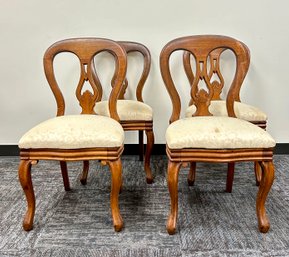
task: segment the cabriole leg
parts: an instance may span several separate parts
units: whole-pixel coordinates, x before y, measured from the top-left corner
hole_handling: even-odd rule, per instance
[[[176,230],[176,226],[178,211],[178,174],[180,169],[181,163],[179,162],[175,162],[169,161],[168,164],[168,176],[167,174],[168,187],[170,195],[171,203],[171,207],[167,222],[167,230],[170,235],[175,234]]]
[[[123,221],[120,212],[119,207],[119,203],[118,199],[120,190],[121,189],[122,179],[122,167],[121,160],[119,159],[115,161],[110,161],[108,162],[111,172],[112,176],[111,191],[111,205],[112,217],[115,231],[120,232],[123,226]]]
[[[145,156],[145,162],[144,167],[146,174],[146,180],[148,184],[154,183],[153,182],[153,178],[150,166],[150,159],[152,150],[154,143],[154,135],[153,130],[146,130],[147,142]]]
[[[32,230],[35,211],[35,196],[32,182],[31,177],[31,165],[37,163],[36,161],[28,160],[21,160],[19,165],[19,169],[18,174],[20,183],[22,187],[26,197],[27,203],[28,208],[24,217],[23,224],[23,228],[26,232]]]
[[[259,230],[260,232],[265,233],[269,230],[270,226],[270,223],[268,218],[266,214],[265,204],[267,197],[268,194],[273,183],[274,177],[274,166],[272,161],[268,162],[261,162],[262,172],[262,179],[260,183],[258,194],[257,193],[256,209],[258,221]]]

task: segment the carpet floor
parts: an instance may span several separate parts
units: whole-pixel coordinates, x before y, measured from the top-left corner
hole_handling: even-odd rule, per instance
[[[171,237],[166,231],[166,223],[170,202],[166,180],[167,156],[152,156],[152,169],[155,176],[155,183],[150,185],[146,184],[143,165],[136,156],[123,156],[123,190],[119,197],[120,209],[125,225],[124,229],[118,233],[114,232],[110,210],[110,173],[107,166],[101,166],[99,162],[91,162],[87,185],[83,186],[79,181],[82,165],[78,162],[68,162],[69,174],[72,190],[68,192],[64,191],[59,163],[52,161],[42,161],[31,168],[37,204],[33,231],[28,232],[22,231],[22,221],[26,206],[26,201],[18,180],[18,167],[19,159],[15,157],[0,157],[0,256],[19,256],[23,257],[40,256],[63,256],[138,257],[152,257],[235,256],[289,256],[289,155],[276,155],[274,159],[275,169],[275,180],[267,200],[267,212],[272,226],[267,234],[259,234],[255,210],[256,188],[252,163],[237,163],[236,167],[233,192],[227,194],[225,190],[227,164],[213,164],[201,163],[197,165],[197,175],[195,184],[192,188],[187,185],[188,168],[182,168],[179,177],[179,211],[177,233]]]

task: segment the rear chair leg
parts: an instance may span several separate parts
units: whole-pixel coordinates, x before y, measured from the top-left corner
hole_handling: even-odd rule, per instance
[[[230,162],[229,164],[228,162],[227,178],[226,183],[226,189],[225,191],[229,193],[233,192],[232,191],[234,176],[235,164],[234,162]]]
[[[196,162],[190,162],[190,168],[187,180],[189,186],[193,186],[195,181],[196,173]]]
[[[60,164],[62,176],[64,185],[65,191],[69,191],[71,190],[70,187],[69,179],[67,169],[67,165],[66,161],[60,161]]]
[[[150,159],[152,150],[154,143],[154,135],[153,130],[145,130],[145,131],[147,138],[147,142],[145,156],[145,160],[144,167],[146,174],[146,180],[148,184],[149,184],[153,183],[153,177],[150,166]]]
[[[83,160],[83,169],[82,174],[80,180],[80,181],[82,185],[86,185],[87,183],[87,179],[89,168],[89,161],[85,160],[84,162]]]
[[[254,162],[254,167],[256,182],[256,186],[259,186],[262,178],[262,169],[259,163],[260,162]]]
[[[139,161],[143,161],[144,150],[143,135],[143,130],[139,130],[138,132],[139,142]]]

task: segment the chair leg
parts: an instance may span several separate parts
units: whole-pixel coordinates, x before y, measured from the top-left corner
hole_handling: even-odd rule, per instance
[[[64,185],[65,191],[69,191],[71,190],[70,187],[69,179],[67,169],[67,165],[66,161],[60,161],[60,164],[62,176]]]
[[[146,180],[148,184],[154,183],[153,182],[153,178],[150,166],[150,159],[152,150],[154,143],[154,135],[153,130],[145,130],[147,138],[147,142],[145,156],[145,160],[144,167],[146,174]]]
[[[123,226],[123,221],[120,212],[119,207],[119,203],[118,199],[120,190],[121,189],[122,179],[122,167],[121,160],[119,159],[115,161],[110,161],[108,162],[111,172],[112,176],[111,193],[111,209],[113,222],[115,231],[117,232],[121,231],[121,230]]]
[[[139,146],[139,161],[143,161],[144,150],[143,135],[143,130],[139,130],[138,132]]]
[[[175,234],[176,230],[177,217],[178,213],[178,174],[180,169],[181,163],[179,162],[173,162],[169,160],[168,165],[168,176],[167,174],[168,187],[170,195],[171,203],[171,207],[169,215],[167,221],[167,232],[171,235]]]
[[[254,162],[254,167],[256,182],[256,186],[259,186],[262,178],[262,169],[259,163],[260,162]]]
[[[30,160],[21,160],[19,165],[19,169],[18,174],[20,183],[22,187],[26,197],[28,208],[24,217],[23,224],[23,228],[26,232],[32,230],[35,211],[35,196],[32,182],[31,177],[31,165],[35,163],[34,162]]]
[[[87,183],[87,179],[89,168],[89,161],[85,160],[84,162],[83,160],[83,170],[81,176],[80,181],[82,185],[86,185]]]
[[[233,192],[232,191],[233,182],[234,178],[234,172],[235,164],[234,162],[230,162],[229,164],[228,162],[227,178],[226,183],[226,189],[225,191],[229,193]]]
[[[193,186],[195,181],[196,175],[196,162],[190,162],[190,168],[187,180],[189,186]]]
[[[257,214],[259,231],[263,233],[265,233],[269,230],[270,226],[270,223],[268,218],[266,214],[265,206],[265,202],[267,198],[267,196],[273,183],[274,177],[274,166],[272,161],[268,162],[262,162],[260,163],[262,168],[262,179],[260,183],[259,190],[257,195],[256,206],[256,210]]]

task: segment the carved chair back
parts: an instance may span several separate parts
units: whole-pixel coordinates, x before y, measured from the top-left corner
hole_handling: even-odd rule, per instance
[[[143,57],[143,68],[142,73],[137,84],[136,91],[136,99],[141,102],[143,102],[142,93],[143,88],[149,74],[151,65],[151,57],[150,52],[148,48],[142,44],[137,42],[121,41],[116,42],[118,43],[123,47],[127,54],[135,52],[140,53]],[[126,92],[126,90],[129,84],[127,77],[124,81],[123,86],[121,92],[118,99],[122,99],[126,98],[124,96]],[[114,84],[114,79],[116,78],[113,78],[112,83],[113,86]]]
[[[94,114],[93,108],[96,102],[101,100],[103,90],[100,82],[94,70],[94,57],[101,52],[108,52],[114,56],[115,63],[114,80],[114,86],[111,91],[109,98],[109,105],[110,117],[116,120],[119,120],[116,107],[116,102],[120,94],[123,82],[126,76],[127,60],[126,53],[122,47],[112,40],[99,38],[73,38],[57,42],[48,48],[44,55],[43,62],[44,60],[44,68],[46,77],[55,97],[57,105],[57,116],[65,115],[65,100],[56,80],[54,68],[54,59],[56,55],[65,52],[70,52],[78,57],[80,64],[80,76],[76,91],[76,96],[82,109],[81,114]],[[82,93],[82,90],[85,82],[89,82],[92,89],[92,92],[88,90]]]
[[[239,95],[241,86],[249,68],[250,56],[248,48],[241,42],[230,37],[214,35],[201,35],[199,36],[190,36],[176,39],[169,42],[163,49],[161,53],[160,60],[161,73],[171,99],[173,105],[173,109],[170,122],[180,119],[181,103],[180,98],[171,75],[170,65],[169,61],[170,57],[173,52],[181,50],[185,51],[183,57],[183,62],[187,76],[191,85],[191,104],[196,104],[196,111],[193,116],[208,116],[212,115],[209,111],[209,107],[211,100],[215,100],[220,99],[220,95],[224,82],[220,69],[219,63],[221,54],[228,49],[232,51],[236,59],[236,70],[226,98],[226,104],[229,117],[236,117],[233,107],[235,101],[240,101]],[[190,62],[190,55],[194,56],[196,67],[196,72],[193,74]],[[199,87],[199,84],[202,79],[205,83],[207,91]],[[214,73],[219,77],[220,81],[210,81]],[[210,69],[208,70],[208,59],[210,63]]]

